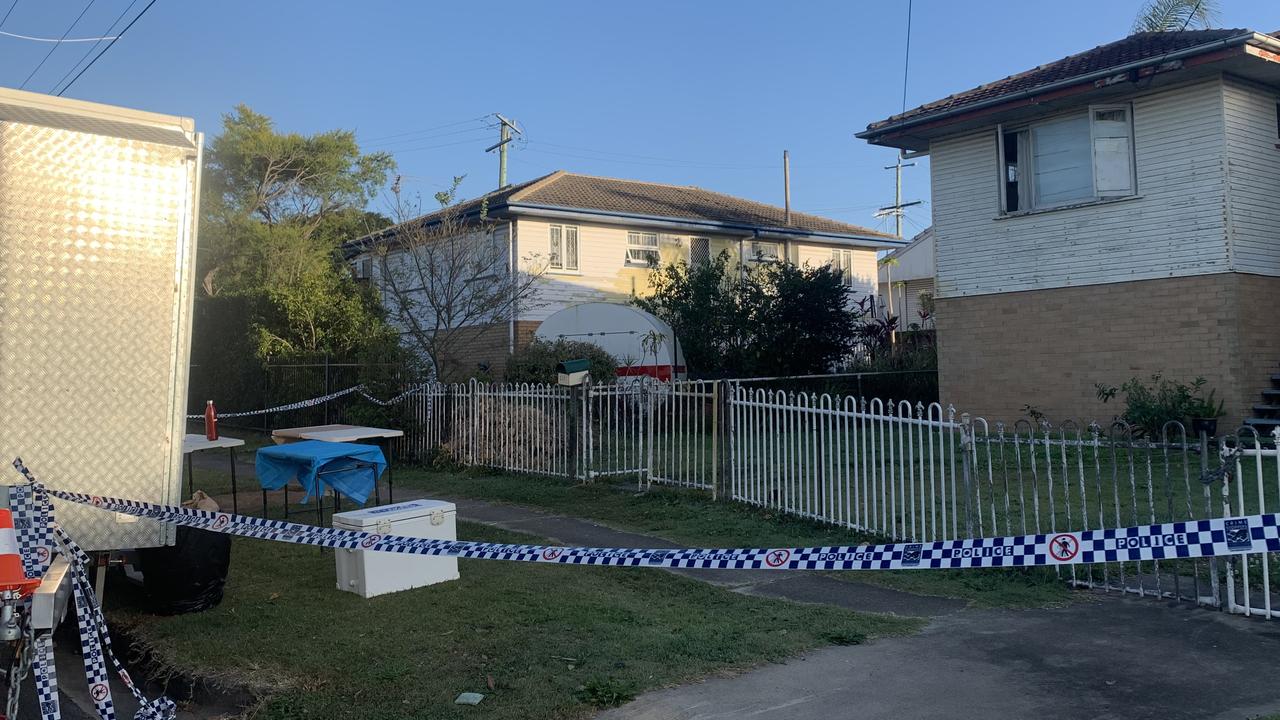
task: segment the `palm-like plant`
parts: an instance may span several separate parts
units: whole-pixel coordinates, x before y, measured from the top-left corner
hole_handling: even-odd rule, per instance
[[[1149,0],[1135,19],[1131,32],[1174,32],[1189,28],[1201,29],[1210,27],[1216,22],[1219,15],[1218,0]]]

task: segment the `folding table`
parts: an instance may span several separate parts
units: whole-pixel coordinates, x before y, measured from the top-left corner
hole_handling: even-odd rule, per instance
[[[317,497],[317,513],[323,525],[323,500],[326,484],[334,490],[335,510],[340,503],[339,496],[344,495],[362,504],[367,501],[370,491],[376,490],[377,480],[388,465],[381,449],[375,445],[304,440],[296,442],[260,448],[255,459],[255,466],[263,494],[263,516],[267,514],[267,490],[285,489],[285,517],[289,516],[288,497],[288,483],[296,479],[305,491],[304,501],[314,493]]]
[[[245,445],[245,440],[223,436],[215,440],[209,440],[204,434],[185,434],[183,440],[182,451],[186,458],[189,496],[194,493],[193,453],[201,451],[222,448],[227,448],[230,456],[230,464],[232,491],[233,512],[238,513],[237,490],[237,480],[235,456],[235,448]]]
[[[330,424],[325,425],[278,429],[272,431],[272,440],[278,444],[290,443],[307,440],[342,443],[355,443],[361,440],[374,439],[384,452],[384,456],[387,461],[386,475],[388,488],[388,503],[393,502],[393,477],[391,465],[390,439],[405,435],[401,430],[342,424]],[[380,497],[375,483],[374,493],[375,503],[380,504]]]

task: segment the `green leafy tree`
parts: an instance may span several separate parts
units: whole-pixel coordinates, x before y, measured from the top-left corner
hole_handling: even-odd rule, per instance
[[[702,377],[825,373],[851,351],[858,336],[858,318],[850,307],[848,291],[838,271],[826,266],[799,266],[789,263],[760,264],[742,273],[728,254],[723,253],[708,263],[692,265],[679,261],[656,269],[650,274],[651,294],[634,300],[636,305],[666,321],[674,330],[691,373]]]
[[[1175,32],[1184,29],[1200,29],[1212,27],[1219,15],[1218,2],[1214,0],[1148,0],[1137,16],[1132,27],[1132,32]]]
[[[270,119],[242,105],[224,117],[223,132],[213,140],[206,154],[199,264],[203,298],[245,297],[254,352],[259,356],[347,355],[390,336],[375,296],[353,280],[337,249],[343,241],[389,224],[386,218],[362,210],[386,181],[395,164],[386,153],[361,154],[353,132],[338,130],[309,135],[278,132]]]
[[[618,364],[616,359],[598,345],[586,342],[561,339],[553,342],[536,339],[512,356],[505,369],[503,380],[512,383],[532,383],[553,384],[557,382],[556,365],[561,361],[586,358],[589,362],[589,373],[593,383],[603,383],[612,382],[616,376]]]

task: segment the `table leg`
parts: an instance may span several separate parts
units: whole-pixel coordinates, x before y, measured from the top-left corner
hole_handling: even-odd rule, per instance
[[[265,520],[268,516],[267,491],[265,488],[261,490],[262,496],[262,516]]]
[[[393,493],[393,486],[391,440],[390,438],[383,438],[382,442],[384,446],[384,456],[387,462],[387,471],[386,471],[388,490],[388,504],[394,504]]]
[[[238,498],[237,475],[235,453],[234,446],[229,448],[230,461],[233,513],[238,514]]]
[[[318,488],[317,501],[318,527],[323,527],[324,523],[324,510],[323,505],[325,494],[322,483]]]
[[[194,453],[187,453],[186,459],[187,461],[187,475],[188,497],[193,496],[194,491],[193,457]]]

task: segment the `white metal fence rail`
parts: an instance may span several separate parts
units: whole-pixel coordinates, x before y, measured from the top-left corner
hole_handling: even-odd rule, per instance
[[[1211,449],[1207,439],[1191,439],[1180,423],[1168,423],[1157,438],[1141,438],[1130,427],[1032,422],[992,426],[940,406],[748,388],[731,381],[661,382],[635,379],[580,388],[540,385],[467,384],[430,386],[410,400],[405,418],[409,427],[400,449],[421,457],[441,447],[458,463],[583,480],[615,478],[701,489],[749,504],[889,538],[927,542],[957,538],[1097,529],[1265,512],[1280,505],[1280,455],[1256,433],[1224,439]],[[1062,572],[1074,584],[1111,591],[1195,602],[1245,614],[1273,617],[1280,613],[1280,568],[1275,557],[1251,556],[1243,560],[1172,559],[1076,566]]]

